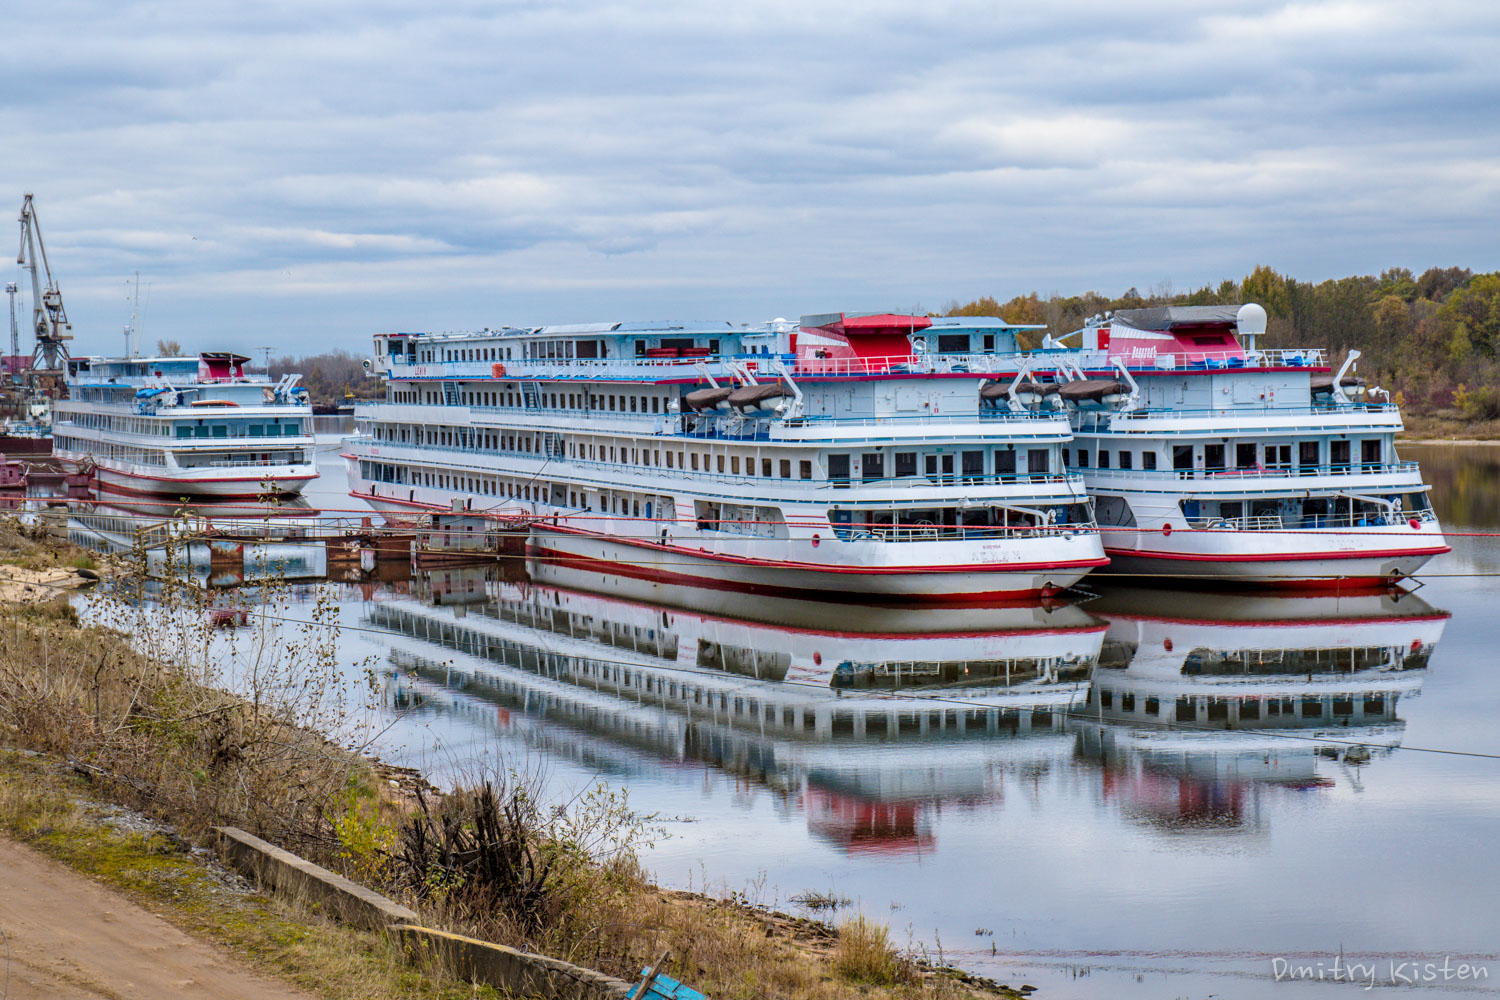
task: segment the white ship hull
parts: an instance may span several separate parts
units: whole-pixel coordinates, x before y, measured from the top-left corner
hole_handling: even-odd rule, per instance
[[[1386,526],[1364,529],[1289,532],[1244,532],[1182,529],[1169,535],[1158,532],[1108,531],[1104,550],[1110,558],[1110,574],[1162,576],[1256,585],[1319,586],[1364,586],[1388,583],[1412,576],[1431,559],[1450,550],[1436,521],[1423,521],[1417,529]]]
[[[96,465],[96,481],[100,492],[124,496],[177,497],[196,497],[243,500],[260,498],[267,495],[288,496],[299,494],[316,475],[316,469],[306,466],[268,467],[260,474],[244,470],[234,470],[239,474],[226,474],[226,470],[154,470],[150,473],[101,463]]]
[[[668,529],[673,541],[665,544],[645,537],[621,538],[605,530],[591,530],[585,520],[574,528],[540,521],[531,526],[530,555],[577,569],[589,569],[664,583],[734,590],[750,593],[822,597],[954,601],[1023,601],[1049,596],[1074,585],[1092,570],[1105,563],[1096,533],[1084,531],[1070,538],[1054,535],[1004,542],[1005,557],[986,556],[981,542],[886,543],[817,541],[798,539],[742,545],[740,550],[709,551],[708,542],[678,522]],[[422,511],[440,512],[450,509],[438,504],[392,499],[356,490],[355,494],[383,513],[408,515]],[[838,563],[817,560],[818,553],[834,546],[844,550]]]
[[[679,546],[628,542],[602,535],[565,533],[539,525],[533,529],[530,554],[577,568],[596,567],[605,572],[664,582],[723,588],[766,594],[836,595],[843,598],[973,601],[1024,600],[1052,595],[1075,584],[1098,563],[1087,559],[1049,563],[996,563],[970,568],[935,566],[823,566],[710,555]]]

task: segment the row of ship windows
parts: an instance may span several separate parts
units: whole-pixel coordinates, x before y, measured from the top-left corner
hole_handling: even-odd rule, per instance
[[[1228,445],[1221,443],[1197,445],[1188,444],[1171,446],[1172,469],[1176,471],[1241,469],[1314,469],[1326,466],[1347,467],[1351,465],[1352,442],[1348,440],[1326,441],[1328,458],[1326,463],[1322,459],[1324,442],[1313,440],[1297,442],[1297,465],[1293,466],[1293,450],[1291,444],[1259,444],[1251,442],[1237,443],[1234,447],[1234,466],[1227,465]],[[1094,467],[1107,470],[1111,465],[1111,450],[1098,449],[1096,456],[1093,447],[1063,450],[1064,463],[1088,469],[1094,456]],[[1360,440],[1360,465],[1380,465],[1383,460],[1383,442],[1379,439]],[[1122,449],[1115,452],[1117,469],[1132,470],[1136,451]],[[1141,470],[1157,469],[1157,452],[1147,450],[1139,453]]]
[[[168,436],[170,424],[164,421],[107,414],[81,412],[72,414],[67,419],[72,425],[116,432],[148,436]]]
[[[141,448],[109,441],[97,441],[77,438],[64,434],[55,434],[55,447],[59,450],[91,454],[95,459],[104,458],[116,459],[144,465],[165,466],[165,453],[160,450]]]
[[[1185,696],[1177,698],[1171,714],[1175,722],[1222,722],[1231,720],[1230,707],[1238,705],[1237,719],[1242,720],[1257,720],[1262,718],[1299,716],[1303,718],[1345,717],[1355,715],[1355,698],[1351,696],[1334,696],[1326,700],[1316,697],[1289,698],[1227,697],[1199,698]],[[1387,701],[1383,695],[1371,695],[1362,698],[1362,714],[1368,716],[1385,716]],[[1095,688],[1092,693],[1098,706],[1103,709],[1114,709],[1115,692],[1107,688]],[[1122,692],[1118,700],[1120,712],[1137,712],[1137,695],[1132,692]],[[1160,699],[1154,695],[1140,699],[1144,715],[1162,715]]]
[[[281,436],[298,436],[301,432],[300,420],[282,422],[274,418],[271,423],[252,423],[244,421],[206,422],[200,418],[194,422],[182,420],[174,421],[92,413],[76,413],[69,418],[74,426],[153,437],[198,438],[227,438]]]
[[[514,353],[516,349],[510,346],[428,348],[417,352],[418,363],[451,362],[489,362],[509,360],[516,356],[535,359],[597,359],[608,357],[608,342],[602,339],[558,340],[525,341],[521,344],[519,356]],[[404,356],[399,345],[393,345],[393,355],[398,358]],[[716,340],[711,342],[715,354],[718,344]]]
[[[431,388],[417,390],[399,389],[392,387],[388,390],[388,402],[405,404],[452,405],[560,410],[564,409],[629,413],[663,413],[665,400],[661,395],[546,391],[524,392],[517,389],[497,390],[454,390],[450,392]]]

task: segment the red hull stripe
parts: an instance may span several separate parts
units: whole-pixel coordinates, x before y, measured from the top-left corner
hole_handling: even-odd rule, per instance
[[[716,562],[789,570],[858,575],[892,575],[912,573],[944,574],[978,572],[1041,572],[1058,569],[1094,568],[1109,563],[1107,558],[1053,562],[1014,563],[963,567],[943,566],[872,567],[845,567],[713,553],[687,547],[601,534],[558,524],[545,524],[547,530],[565,534],[592,538],[689,556]]]
[[[824,600],[831,599],[827,590],[766,585],[724,580],[575,555],[535,545],[532,552],[548,561],[575,568],[663,583],[685,584],[705,589],[767,595],[785,595],[808,596]],[[934,595],[910,594],[834,594],[832,599],[843,600],[851,597],[861,602],[932,605],[990,603],[1029,605],[1056,592],[1057,588],[1051,590],[1033,589]]]
[[[1452,615],[1446,612],[1427,615],[1353,617],[1337,618],[1291,617],[1228,621],[1167,616],[1120,614],[1109,612],[1099,612],[1102,616],[1112,619],[1169,624],[1238,628],[1302,626],[1309,627],[1424,623],[1448,620]],[[1370,595],[1389,590],[1390,586],[1369,588]]]
[[[1436,556],[1451,551],[1451,545],[1423,549],[1394,549],[1347,552],[1343,551],[1314,552],[1229,554],[1175,553],[1146,550],[1134,550],[1105,547],[1105,551],[1112,557],[1134,557],[1176,561],[1221,562],[1225,563],[1254,562],[1333,560],[1419,556]]]
[[[97,467],[100,472],[132,478],[177,484],[187,487],[195,484],[214,483],[260,483],[267,477],[226,477],[185,479],[144,475],[106,467]],[[275,480],[308,481],[317,478],[316,474],[309,475],[275,476]]]
[[[208,495],[195,494],[191,489],[185,489],[169,493],[158,490],[137,489],[117,484],[98,482],[94,487],[97,492],[126,496],[147,498],[163,501],[183,496],[204,498],[214,500],[238,501],[257,500],[265,494],[258,492],[216,493]],[[299,516],[304,516],[311,511],[299,511]]]

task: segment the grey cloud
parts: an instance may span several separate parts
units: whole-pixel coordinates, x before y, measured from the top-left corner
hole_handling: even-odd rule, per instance
[[[727,6],[692,3],[276,3],[253,5],[61,3],[17,23],[0,74],[0,200],[36,190],[82,349],[114,349],[122,279],[139,268],[151,281],[157,335],[281,337],[287,350],[318,337],[359,349],[372,329],[693,314],[747,319],[855,304],[930,305],[973,295],[1215,281],[1267,262],[1310,278],[1434,261],[1492,268],[1499,140],[1490,126],[1500,81],[1492,62],[1500,15],[1479,4],[1296,3],[1274,7],[1248,2],[1041,5],[763,2]]]

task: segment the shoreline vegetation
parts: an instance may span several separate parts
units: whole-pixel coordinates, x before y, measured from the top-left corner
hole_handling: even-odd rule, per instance
[[[287,597],[274,582],[232,599],[265,612],[229,630],[209,593],[170,574],[151,575],[144,551],[99,566],[107,582],[85,600],[68,600],[67,590],[91,580],[52,587],[52,599],[10,604],[0,636],[0,833],[118,888],[182,928],[297,986],[330,998],[489,996],[494,991],[404,966],[385,936],[336,925],[317,913],[230,886],[206,852],[215,825],[238,827],[413,907],[425,925],[560,958],[632,982],[665,951],[668,974],[716,1000],[1019,997],[1029,994],[964,974],[892,942],[889,928],[857,912],[836,923],[771,911],[736,891],[722,898],[654,886],[637,858],[661,832],[653,817],[634,812],[624,791],[596,784],[561,803],[542,799],[536,778],[516,771],[478,773],[441,792],[416,772],[384,765],[369,755],[375,664],[354,664],[369,680],[369,699],[348,696],[334,644],[337,609],[331,599],[317,601],[309,623],[292,632],[269,624]],[[99,567],[96,554],[9,520],[0,524],[0,563]],[[845,901],[808,892],[806,909],[837,914]]]

